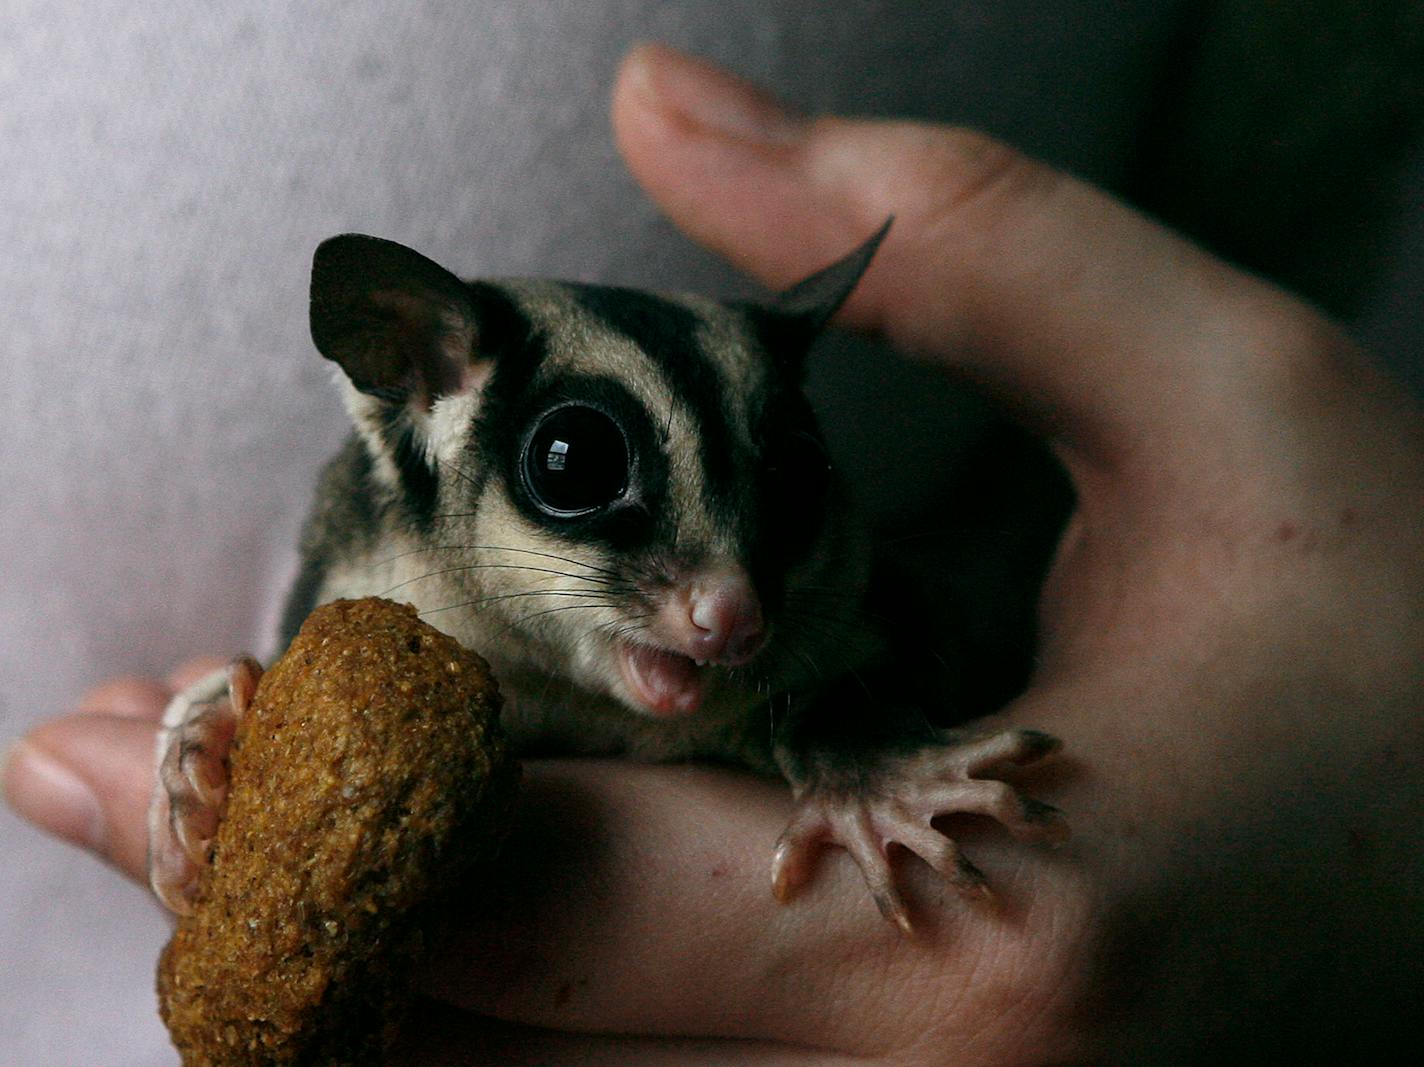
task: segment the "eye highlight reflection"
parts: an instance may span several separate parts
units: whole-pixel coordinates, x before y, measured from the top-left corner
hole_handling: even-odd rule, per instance
[[[593,407],[573,403],[546,413],[529,439],[522,464],[524,480],[534,502],[544,512],[555,517],[573,517],[586,515],[621,499],[628,490],[631,462],[629,447],[624,431],[610,416]]]

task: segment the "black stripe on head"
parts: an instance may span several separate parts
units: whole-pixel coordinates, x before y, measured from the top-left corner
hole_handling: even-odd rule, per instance
[[[433,521],[439,497],[438,477],[417,440],[417,434],[409,419],[405,403],[383,406],[380,433],[388,454],[393,458],[402,490],[402,500],[410,517],[421,531],[428,531]]]
[[[466,287],[477,330],[477,360],[493,361],[494,373],[485,390],[486,404],[497,380],[505,392],[522,392],[545,355],[542,342],[529,320],[511,299],[494,285],[473,282]],[[400,480],[402,505],[422,532],[431,529],[439,501],[440,473],[432,467],[410,418],[404,398],[399,397],[382,403],[380,432],[387,454],[393,458]],[[470,495],[479,495],[489,464],[481,462],[472,469],[446,473],[469,483]],[[478,422],[473,432],[478,441]]]
[[[471,298],[476,310],[481,358],[492,359],[492,373],[484,388],[468,446],[477,458],[471,473],[469,491],[472,497],[479,495],[489,477],[502,470],[517,433],[511,426],[536,374],[547,356],[547,342],[513,297],[494,283],[476,283],[470,285]]]
[[[579,306],[606,328],[629,339],[651,358],[667,379],[676,400],[691,413],[699,437],[708,508],[730,528],[738,528],[747,503],[744,490],[745,479],[738,474],[739,464],[723,401],[731,389],[716,360],[703,351],[696,335],[702,320],[692,309],[641,291],[599,286],[570,286]]]
[[[525,394],[547,355],[547,340],[513,297],[496,283],[475,282],[469,288],[478,328],[478,349],[481,360],[492,360],[493,373],[485,388],[481,408],[490,403],[504,404]]]

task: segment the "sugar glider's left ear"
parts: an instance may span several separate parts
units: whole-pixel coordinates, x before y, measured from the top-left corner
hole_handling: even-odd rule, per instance
[[[855,289],[893,223],[893,216],[864,242],[844,257],[811,275],[778,295],[771,304],[763,309],[760,324],[763,339],[775,357],[798,368],[812,342]]]
[[[449,271],[399,243],[365,235],[347,234],[324,240],[314,255],[310,295],[311,334],[320,353],[340,365],[357,389],[382,400],[428,410],[436,398],[464,391],[471,379],[477,334],[475,316],[468,286]]]

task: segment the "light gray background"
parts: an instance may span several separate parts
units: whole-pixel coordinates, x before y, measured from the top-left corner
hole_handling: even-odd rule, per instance
[[[940,2],[464,0],[278,3],[183,0],[5,0],[0,7],[0,510],[0,741],[65,708],[87,684],[121,672],[161,673],[188,654],[265,648],[314,470],[345,431],[328,372],[306,337],[306,276],[312,247],[329,234],[355,229],[406,241],[463,274],[541,274],[727,293],[745,286],[663,223],[623,173],[608,135],[606,97],[619,56],[634,39],[663,39],[725,63],[808,108],[969,121],[1100,182],[1121,180],[1178,30],[1176,0]],[[168,923],[143,892],[3,812],[0,823],[0,1065],[174,1063],[155,1013],[151,972]],[[1402,352],[1418,340],[1417,234],[1400,242],[1368,328]],[[872,397],[861,411],[887,410],[886,394],[844,386],[877,373],[853,352],[828,358],[821,394]],[[877,437],[849,403],[836,408],[839,447],[872,473],[895,473],[895,463],[862,447]],[[935,418],[909,415],[921,431]]]

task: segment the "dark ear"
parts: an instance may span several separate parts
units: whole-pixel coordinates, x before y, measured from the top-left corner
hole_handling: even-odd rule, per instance
[[[441,266],[398,243],[360,234],[346,234],[323,241],[314,254],[310,294],[311,336],[322,355],[340,365],[357,389],[385,400],[408,402],[428,408],[435,398],[462,391],[469,377],[476,339],[474,311],[467,285]]]
[[[798,369],[807,349],[853,291],[868,267],[893,222],[892,216],[874,234],[846,256],[813,274],[779,294],[771,304],[763,309],[760,316],[760,329],[764,343],[777,359]]]
[[[869,238],[849,254],[782,292],[771,306],[779,314],[800,320],[814,333],[820,331],[850,295],[868,267],[893,222],[892,216]]]

